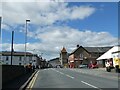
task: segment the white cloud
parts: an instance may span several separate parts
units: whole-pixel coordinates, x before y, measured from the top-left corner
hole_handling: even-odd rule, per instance
[[[0,0],[0,16],[2,16],[2,2]]]
[[[1,28],[3,31],[3,29],[7,31],[11,30],[10,29],[10,26],[4,23],[1,24]]]
[[[58,21],[76,20],[82,20],[87,18],[93,14],[96,10],[94,7],[88,6],[74,6],[70,7],[69,8],[68,3],[47,2],[46,3],[40,2],[41,3],[31,2],[27,3],[23,2],[19,3],[9,2],[3,2],[3,19],[2,28],[7,29],[11,28],[11,24],[15,29],[17,24],[20,30],[19,32],[25,33],[24,32],[25,27],[19,27],[19,25],[21,25],[25,24],[25,20],[28,19],[32,20],[31,21],[31,24],[35,25],[40,29],[34,30],[28,30],[28,37],[30,37],[33,39],[37,39],[40,41],[35,43],[29,43],[28,41],[27,47],[27,51],[30,51],[36,49],[36,52],[40,54],[41,52],[45,53],[42,55],[48,59],[59,56],[60,51],[64,45],[66,47],[68,52],[70,52],[74,49],[72,48],[76,48],[76,45],[79,44],[83,46],[105,46],[116,45],[118,42],[117,38],[113,37],[110,33],[106,32],[96,32],[89,30],[80,30],[72,28],[68,26],[55,26],[54,23]],[[24,44],[14,44],[14,49],[17,51],[24,51]],[[11,50],[10,48],[11,44],[7,43],[3,43],[2,45],[2,49],[5,50]]]
[[[1,2],[47,2],[54,1],[58,1],[56,0],[43,0],[45,1],[41,0],[4,0]]]
[[[82,31],[68,27],[63,27],[48,26],[48,27],[41,29],[39,29],[33,32],[29,32],[32,34],[29,36],[28,34],[28,36],[33,38],[41,40],[39,41],[41,42],[32,43],[28,43],[27,46],[27,50],[30,51],[36,49],[36,53],[39,53],[39,55],[42,51],[44,54],[42,55],[48,59],[59,56],[60,50],[61,50],[63,46],[65,46],[68,52],[72,52],[73,48],[76,48],[76,45],[79,44],[83,46],[108,46],[117,45],[118,41],[118,39],[112,36],[110,33],[106,32],[93,32],[89,30],[83,30],[85,31],[81,30]],[[24,51],[24,44],[14,44],[14,46],[15,50],[20,51]],[[3,44],[4,50],[10,50],[10,45],[6,44]],[[37,33],[35,36],[35,32]]]
[[[30,19],[32,24],[48,25],[52,25],[53,24],[57,21],[62,21],[71,20],[80,19],[78,20],[84,19],[88,17],[94,13],[95,12],[95,8],[90,6],[76,6],[68,7],[68,3],[54,2],[40,2],[38,3],[34,2],[24,3],[26,2],[21,3],[13,2],[4,2],[1,4],[3,4],[2,8],[3,12],[2,12],[3,14],[4,22],[8,22],[22,24],[20,23],[24,24],[26,19]]]

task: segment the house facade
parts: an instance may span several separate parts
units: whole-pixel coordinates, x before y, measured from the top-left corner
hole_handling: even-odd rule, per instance
[[[31,64],[37,66],[35,65],[39,65],[39,60],[40,60],[38,56],[35,54],[29,53],[31,52],[26,52],[26,61],[25,58],[25,52],[13,52],[12,65],[26,65]],[[2,51],[4,52],[1,52],[1,62],[2,64],[11,65],[11,52],[6,51]]]
[[[70,54],[68,59],[69,67],[72,68],[77,68],[80,66],[78,65],[84,64],[88,65],[92,63],[96,63],[96,59],[108,50],[110,47],[84,47],[77,45],[77,48],[71,53]]]

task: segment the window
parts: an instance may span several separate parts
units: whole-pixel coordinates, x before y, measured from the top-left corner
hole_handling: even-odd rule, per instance
[[[83,58],[83,54],[80,54],[80,58]]]
[[[21,63],[18,64],[21,65]]]
[[[22,59],[22,57],[19,57],[19,61],[23,60]]]
[[[119,55],[116,56],[119,57]]]
[[[29,57],[29,60],[32,61],[32,57]]]
[[[83,60],[83,54],[80,54],[80,60]]]
[[[6,61],[8,61],[9,57],[7,55],[6,57]]]

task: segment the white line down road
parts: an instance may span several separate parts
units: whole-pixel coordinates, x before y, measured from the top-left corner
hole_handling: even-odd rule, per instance
[[[117,89],[118,87],[118,81],[106,78],[99,77],[85,74],[72,71],[73,70],[65,69],[54,69],[56,68],[52,69],[40,70],[39,71],[35,76],[29,85],[30,88],[92,88],[100,90],[103,90],[107,88],[116,88],[116,90],[119,90]]]

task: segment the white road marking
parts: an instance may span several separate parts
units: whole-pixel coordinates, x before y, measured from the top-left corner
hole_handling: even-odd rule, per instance
[[[94,88],[96,88],[100,90],[103,90],[99,88],[86,82],[84,81],[80,81],[83,83]]]
[[[59,73],[64,75],[64,73],[60,72]]]
[[[57,72],[70,78],[74,79],[75,77],[69,75],[59,71],[54,69],[51,69]],[[83,83],[93,88],[95,88],[99,90],[103,90],[95,86],[84,81],[80,81]]]
[[[65,74],[66,76],[71,78],[73,79],[75,78],[69,75]]]
[[[75,77],[69,75],[62,72],[58,71],[54,69],[51,69],[57,72],[70,78],[74,79]]]

